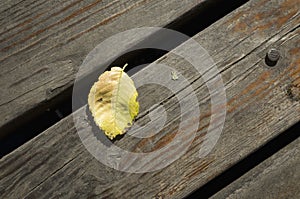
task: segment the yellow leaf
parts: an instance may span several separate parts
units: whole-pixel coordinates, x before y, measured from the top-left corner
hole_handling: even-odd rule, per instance
[[[127,128],[131,126],[134,118],[136,117],[139,111],[139,104],[136,100],[138,95],[133,80],[124,72],[124,68],[128,65],[125,65],[123,69],[119,67],[112,67],[111,71],[107,71],[100,76],[97,82],[95,82],[91,89],[89,94],[88,99],[89,108],[91,112],[95,122],[105,133],[110,139],[114,138],[118,135],[124,134]]]

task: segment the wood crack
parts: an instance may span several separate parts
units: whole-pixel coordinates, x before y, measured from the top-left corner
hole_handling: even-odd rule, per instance
[[[75,156],[71,159],[68,161],[63,165],[48,176],[44,179],[39,184],[35,186],[30,190],[29,191],[25,196],[24,198],[26,198],[35,190],[39,188],[37,187],[39,187],[49,179],[64,168],[65,167],[71,163],[80,156],[83,152],[82,150],[80,153],[76,154],[76,156]]]

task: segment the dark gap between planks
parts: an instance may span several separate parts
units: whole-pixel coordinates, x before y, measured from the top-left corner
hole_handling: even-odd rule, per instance
[[[295,140],[300,136],[300,121],[287,130],[271,140],[261,147],[256,151],[252,153],[242,160],[218,176],[213,179],[197,190],[189,195],[186,199],[201,198],[208,198],[212,196],[236,180],[249,171],[253,168],[257,166],[271,156],[276,153]]]
[[[6,136],[0,138],[0,158],[9,153],[39,134],[59,121],[72,113],[72,87],[70,87],[49,102],[41,104],[12,121],[8,128],[3,128],[3,131],[7,131]],[[166,28],[172,29],[178,31],[191,37],[209,26],[245,3],[250,0],[225,1],[227,0],[213,0],[211,1],[205,2],[186,13],[166,26]],[[131,63],[126,69],[126,71],[130,70],[136,72],[142,68],[133,68],[142,64],[147,64],[153,62],[168,52],[155,49],[142,49],[144,50],[133,51],[123,55],[116,59],[108,68],[112,66],[122,66],[126,63]],[[168,38],[159,38],[156,42],[167,42]],[[176,47],[185,41],[181,41],[173,44],[172,48]]]

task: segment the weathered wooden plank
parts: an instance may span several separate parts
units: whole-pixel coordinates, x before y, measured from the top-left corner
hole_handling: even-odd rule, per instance
[[[240,178],[210,198],[212,199],[225,198],[295,198],[295,199],[300,197],[299,183],[300,179],[300,138],[299,138],[263,162],[259,165],[248,172]]]
[[[56,98],[58,94],[72,86],[76,73],[84,58],[94,47],[105,39],[117,33],[133,28],[148,26],[165,26],[193,8],[206,0],[187,0],[181,1],[171,0],[156,0],[152,1],[142,0],[138,1],[132,0],[111,1],[107,0],[77,0],[39,1],[32,0],[28,1],[1,1],[0,24],[0,62],[1,66],[0,77],[0,136],[13,129],[20,123],[46,109],[52,99]],[[13,120],[30,111],[32,112],[17,121]],[[34,110],[37,106],[42,110]]]
[[[297,1],[289,0],[265,1],[253,0],[205,30],[194,37],[214,58],[225,82],[228,101],[226,108],[228,112],[223,132],[214,150],[205,158],[199,159],[198,153],[210,120],[209,116],[216,114],[210,112],[210,103],[208,91],[199,75],[194,71],[189,63],[169,53],[155,63],[163,63],[179,71],[186,79],[190,80],[200,103],[200,124],[196,138],[186,154],[166,168],[153,172],[142,174],[130,174],[115,170],[105,166],[92,157],[82,144],[77,134],[72,116],[66,118],[17,150],[1,159],[0,164],[0,196],[18,198],[23,196],[39,198],[58,197],[86,198],[94,196],[116,198],[120,197],[169,198],[180,198],[187,195],[207,182],[300,120],[299,83],[299,64],[300,56],[298,52],[300,47],[299,24],[299,5]],[[162,132],[157,135],[147,139],[133,139],[129,134],[113,143],[129,151],[151,151],[170,143],[178,126],[177,119],[179,108],[176,102],[176,98],[162,88],[151,85],[139,89],[141,107],[143,112],[156,103],[162,102],[168,111],[168,123]],[[265,52],[272,46],[278,47],[282,56],[277,66],[273,68],[267,67],[264,62]],[[88,116],[79,114],[85,112],[85,107],[74,114],[75,121],[81,122],[79,132],[85,132],[91,128]],[[145,77],[145,70],[154,70],[156,65],[150,65],[132,77],[137,80]],[[174,50],[184,52],[190,49],[190,45],[182,45]],[[148,118],[146,115],[137,119],[137,123],[146,123]]]

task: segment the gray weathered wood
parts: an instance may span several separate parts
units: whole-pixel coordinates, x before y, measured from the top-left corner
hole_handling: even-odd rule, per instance
[[[54,99],[73,84],[77,70],[85,57],[94,47],[105,39],[117,33],[133,28],[148,26],[166,26],[196,6],[204,2],[206,0],[185,0],[181,1],[171,0],[142,0],[138,1],[132,0],[111,1],[107,0],[77,0],[37,1],[33,0],[27,1],[12,1],[1,1],[0,20],[0,62],[1,66],[0,77],[0,136],[12,130],[20,123],[46,109],[50,101]],[[19,120],[13,120],[30,111],[32,112]]]
[[[143,174],[131,174],[118,171],[105,166],[92,157],[82,144],[77,134],[72,116],[67,117],[32,140],[0,160],[0,194],[2,198],[18,198],[22,197],[35,198],[63,197],[78,198],[96,197],[123,198],[182,198],[215,177],[282,132],[300,120],[299,83],[299,66],[300,56],[298,52],[300,47],[299,24],[299,2],[292,0],[279,0],[273,1],[253,0],[243,6],[194,37],[214,58],[221,73],[226,86],[227,98],[227,116],[223,132],[217,144],[211,153],[203,159],[198,159],[198,153],[210,120],[210,116],[216,114],[210,112],[210,103],[208,91],[199,74],[195,73],[190,64],[170,53],[160,59],[155,63],[163,63],[179,71],[186,79],[190,80],[199,100],[201,113],[199,130],[196,137],[187,153],[169,166],[161,170]],[[162,88],[151,85],[139,89],[141,107],[143,112],[156,103],[162,102],[169,114],[167,125],[161,133],[148,139],[135,139],[128,135],[113,143],[130,151],[142,152],[151,151],[166,145],[171,141],[178,126],[179,107],[176,102],[176,98]],[[280,50],[282,56],[277,66],[272,69],[264,64],[264,56],[268,49],[275,46]],[[79,132],[85,132],[90,128],[88,115],[78,115],[85,112],[85,107],[74,113],[74,120],[80,122]],[[186,51],[191,47],[183,44],[175,50],[179,51]],[[145,123],[148,118],[147,114],[138,119],[136,123]],[[144,78],[142,71],[132,77],[136,79]],[[153,70],[156,65],[150,65],[143,70]]]
[[[248,172],[240,178],[210,198],[212,199],[227,198],[291,198],[289,199],[296,198],[294,199],[300,198],[300,150],[300,138],[299,138],[293,142]]]

